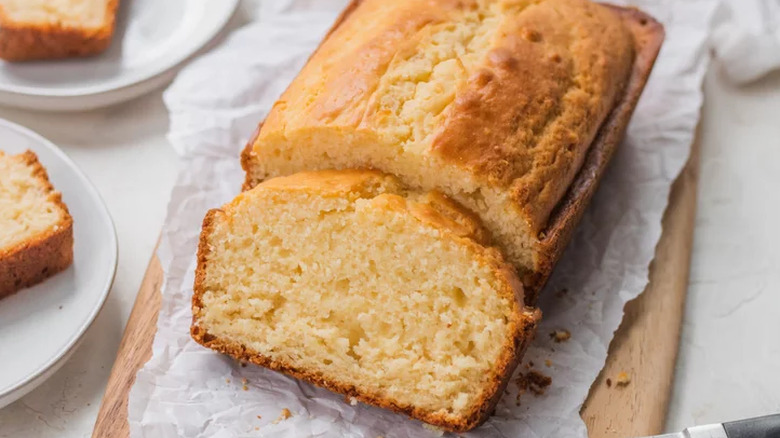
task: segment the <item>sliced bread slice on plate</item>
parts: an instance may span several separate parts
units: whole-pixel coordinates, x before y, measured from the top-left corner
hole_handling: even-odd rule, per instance
[[[118,0],[0,0],[0,58],[10,61],[20,61],[88,56],[103,52],[110,44],[114,31],[118,4]]]
[[[37,283],[54,274],[67,268],[73,261],[73,221],[59,193],[54,190],[43,167],[34,153],[30,151],[17,155],[11,156],[0,151],[0,299],[20,289]]]

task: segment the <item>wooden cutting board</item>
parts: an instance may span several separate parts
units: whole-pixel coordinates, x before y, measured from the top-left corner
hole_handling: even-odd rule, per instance
[[[695,216],[698,173],[699,145],[697,141],[693,146],[690,160],[674,185],[663,223],[663,233],[656,250],[656,257],[651,266],[649,286],[641,296],[627,304],[624,319],[611,344],[605,367],[592,386],[588,397],[581,411],[591,438],[633,437],[662,433],[671,390],[688,279]],[[131,314],[111,373],[93,433],[93,438],[124,438],[129,436],[127,417],[128,394],[138,370],[151,356],[151,346],[156,330],[156,323],[161,301],[160,289],[164,276],[156,256],[151,260]],[[617,375],[624,371],[631,381],[625,386],[617,386]]]

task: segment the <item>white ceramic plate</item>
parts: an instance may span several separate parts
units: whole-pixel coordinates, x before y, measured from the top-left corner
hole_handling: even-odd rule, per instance
[[[60,191],[74,221],[74,261],[72,266],[37,285],[0,300],[0,408],[21,397],[41,383],[64,363],[100,310],[108,294],[115,274],[117,259],[117,240],[112,220],[97,191],[71,160],[51,142],[25,128],[0,119],[0,147],[5,153],[14,154],[30,149],[35,152],[46,169],[55,188]]]
[[[236,8],[239,0],[120,0],[120,7],[115,35],[111,47],[102,55],[87,58],[21,63],[0,62],[0,103],[30,109],[59,111],[91,109],[124,101],[141,95],[171,80],[177,67],[213,39],[225,25]]]

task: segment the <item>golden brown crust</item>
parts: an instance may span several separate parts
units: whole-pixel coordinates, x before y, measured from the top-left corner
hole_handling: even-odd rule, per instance
[[[540,235],[537,249],[539,269],[535,272],[523,273],[523,283],[526,288],[526,304],[535,303],[541,290],[549,277],[555,264],[561,256],[595,191],[613,154],[624,135],[628,124],[651,71],[664,38],[663,26],[650,16],[639,10],[608,5],[614,11],[619,14],[634,37],[636,55],[630,78],[622,97],[615,106],[601,127],[592,145],[578,174],[561,201],[551,215],[547,228]]]
[[[553,209],[575,176],[598,128],[623,90],[633,58],[633,44],[621,21],[608,9],[588,1],[549,1],[526,7],[513,19],[502,24],[486,60],[458,93],[452,108],[432,146],[433,152],[447,162],[453,162],[466,168],[487,186],[496,186],[506,189],[534,233],[541,231]]]
[[[33,175],[39,179],[45,190],[49,195],[49,201],[54,203],[64,214],[60,223],[33,238],[7,248],[0,248],[0,298],[7,296],[23,288],[31,286],[65,269],[73,262],[73,222],[67,208],[61,199],[61,194],[55,191],[48,178],[47,172],[33,152],[28,151],[21,155],[25,164],[33,168]]]
[[[393,177],[369,170],[303,172],[285,177],[269,179],[220,209],[209,210],[204,219],[199,242],[192,305],[193,318],[190,335],[200,344],[238,359],[276,370],[363,402],[392,410],[451,431],[461,432],[469,430],[484,422],[493,411],[525,350],[532,339],[541,313],[537,310],[525,309],[523,305],[523,288],[513,269],[497,249],[483,246],[475,238],[483,236],[473,230],[480,228],[476,218],[440,194],[414,197],[408,201],[400,195],[387,193],[379,194],[372,199],[378,208],[389,209],[410,214],[421,222],[445,232],[444,238],[453,238],[470,248],[477,262],[492,267],[496,278],[506,279],[505,288],[497,293],[508,298],[516,306],[509,335],[493,371],[495,377],[482,390],[482,399],[477,402],[470,413],[454,420],[451,415],[432,412],[410,405],[402,406],[390,399],[363,392],[360,388],[345,382],[329,379],[320,374],[299,368],[290,362],[273,359],[241,344],[211,335],[198,322],[203,307],[202,298],[205,288],[210,249],[208,238],[212,233],[218,216],[229,213],[234,203],[261,190],[300,190],[305,189],[342,195],[346,191],[352,192],[381,180],[398,192],[404,194]]]
[[[61,23],[21,23],[11,19],[0,6],[0,58],[9,61],[23,61],[91,56],[101,53],[107,49],[111,42],[115,27],[116,16],[119,0],[110,0],[107,6],[105,19],[103,25],[97,28],[82,28],[65,25]]]
[[[240,154],[240,161],[242,169],[245,171],[245,175],[241,190],[244,191],[250,190],[256,183],[250,171],[252,163],[252,151],[254,143],[258,137],[264,122],[260,122],[252,135],[251,135],[249,140],[245,145]]]

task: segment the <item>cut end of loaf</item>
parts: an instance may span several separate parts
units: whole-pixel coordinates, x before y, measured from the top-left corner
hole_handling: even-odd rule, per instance
[[[207,215],[201,239],[193,302],[193,337],[202,344],[235,357],[281,371],[372,404],[397,411],[449,430],[469,430],[487,419],[535,327],[538,314],[523,308],[522,288],[513,270],[497,250],[483,245],[490,239],[477,220],[441,194],[407,191],[393,177],[370,171],[321,171],[271,179]]]
[[[29,151],[19,155],[9,156],[0,151],[0,298],[25,287],[30,286],[66,268],[73,262],[73,244],[72,219],[58,192],[54,190],[48,179],[48,175],[34,153]]]

